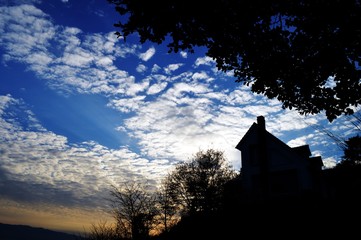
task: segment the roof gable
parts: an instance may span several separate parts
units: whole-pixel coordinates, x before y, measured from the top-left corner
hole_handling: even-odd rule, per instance
[[[236,150],[237,149],[241,151],[242,147],[247,144],[252,135],[259,134],[260,131],[264,131],[266,139],[268,139],[268,141],[271,141],[278,145],[280,145],[284,148],[292,149],[287,144],[283,142],[275,136],[267,131],[267,130],[258,124],[254,122],[240,141],[236,146]]]
[[[243,137],[236,146],[236,150],[237,149],[241,151],[242,147],[247,141],[251,135],[253,135],[255,131],[257,131],[258,128],[256,123],[253,123],[249,129],[247,131]]]

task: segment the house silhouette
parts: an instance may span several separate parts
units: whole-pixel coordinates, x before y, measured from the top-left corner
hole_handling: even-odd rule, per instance
[[[256,121],[249,129],[235,148],[241,151],[242,168],[241,166],[243,200],[247,202],[279,202],[283,200],[304,199],[311,196],[314,197],[320,194],[321,186],[321,174],[323,163],[320,156],[312,157],[310,149],[308,145],[304,145],[297,147],[291,147],[286,144],[266,130],[266,124],[264,116],[258,116]]]

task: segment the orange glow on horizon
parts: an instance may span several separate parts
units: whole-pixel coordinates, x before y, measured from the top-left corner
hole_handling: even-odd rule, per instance
[[[59,231],[77,234],[83,234],[89,231],[92,225],[101,221],[114,222],[113,216],[103,211],[96,209],[83,209],[60,206],[22,204],[9,200],[0,200],[0,223],[8,224],[25,225],[36,227],[44,228],[56,231]]]

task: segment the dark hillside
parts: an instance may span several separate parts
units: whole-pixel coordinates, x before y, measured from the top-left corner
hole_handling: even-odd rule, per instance
[[[38,228],[22,225],[16,225],[4,224],[0,223],[0,239],[3,240],[73,240],[80,239],[76,236],[71,234],[60,232],[50,230],[42,228]]]

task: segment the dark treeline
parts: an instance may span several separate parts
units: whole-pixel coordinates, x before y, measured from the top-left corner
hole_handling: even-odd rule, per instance
[[[148,191],[146,184],[130,183],[112,187],[110,200],[115,221],[115,225],[109,225],[102,223],[95,224],[85,238],[90,240],[113,239],[152,239],[156,240],[199,239],[245,239],[263,237],[287,237],[291,234],[300,237],[308,237],[312,234],[322,234],[322,236],[333,236],[338,233],[345,237],[354,234],[358,231],[357,220],[360,215],[361,166],[360,162],[361,150],[361,137],[357,135],[347,140],[343,158],[335,167],[322,170],[322,178],[323,186],[319,191],[293,197],[280,198],[276,200],[247,201],[244,197],[242,189],[242,172],[236,173],[227,162],[222,152],[211,149],[196,153],[190,161],[180,163],[167,175],[158,191]]]

